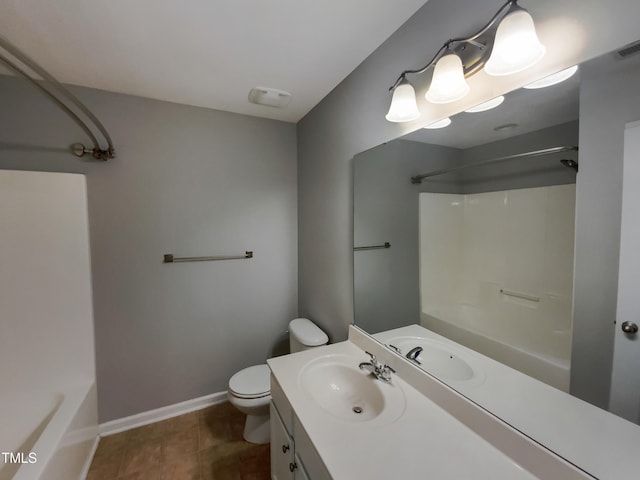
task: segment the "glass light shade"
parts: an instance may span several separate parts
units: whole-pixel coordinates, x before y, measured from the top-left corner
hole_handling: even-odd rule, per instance
[[[528,89],[536,89],[548,87],[562,82],[568,79],[575,74],[578,69],[578,65],[576,65],[555,73],[536,81],[524,86],[523,88]]]
[[[499,96],[490,100],[477,105],[469,109],[465,110],[465,112],[474,113],[486,111],[495,108],[501,104],[502,104],[505,98],[504,96]]]
[[[516,6],[512,11],[503,18],[497,29],[494,44],[491,55],[484,67],[486,73],[496,76],[508,75],[520,72],[530,67],[539,61],[545,54],[545,48],[538,39],[532,17],[526,10]]]
[[[411,84],[407,80],[403,80],[394,90],[390,107],[388,112],[385,118],[391,122],[405,122],[415,120],[420,116],[415,95],[415,91]]]
[[[450,53],[440,58],[436,64],[430,86],[424,97],[429,101],[436,104],[441,104],[453,102],[462,98],[469,92],[470,88],[465,79],[461,60],[456,54]]]
[[[448,117],[441,120],[435,122],[424,127],[422,128],[429,129],[436,129],[443,128],[448,126],[452,123],[451,119]]]

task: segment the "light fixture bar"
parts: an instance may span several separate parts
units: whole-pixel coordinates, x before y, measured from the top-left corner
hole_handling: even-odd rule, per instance
[[[486,25],[474,34],[468,37],[451,39],[444,43],[431,60],[423,67],[419,69],[403,71],[388,91],[393,91],[407,75],[420,74],[426,71],[436,63],[447,49],[452,49],[459,44],[468,43],[481,48],[486,48],[486,45],[475,41],[488,31],[498,20],[502,19],[512,6],[517,5],[517,0],[508,0],[498,11]]]
[[[533,19],[527,10],[519,6],[516,0],[508,0],[499,9],[485,26],[471,36],[450,39],[442,45],[428,63],[420,69],[404,70],[389,89],[393,94],[391,105],[385,119],[394,122],[413,121],[419,117],[417,103],[408,99],[409,88],[413,89],[406,76],[421,74],[434,67],[430,85],[424,96],[430,103],[445,104],[459,101],[469,92],[470,88],[465,79],[482,69],[489,75],[498,76],[515,74],[532,66],[544,56],[546,49],[538,39]]]

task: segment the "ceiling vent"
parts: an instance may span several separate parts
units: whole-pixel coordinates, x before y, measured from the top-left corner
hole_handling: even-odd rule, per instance
[[[616,54],[619,58],[624,59],[628,58],[632,56],[640,53],[640,40],[639,40],[624,47],[616,52]]]
[[[248,98],[251,103],[277,108],[283,108],[287,106],[291,99],[291,94],[285,91],[275,89],[267,87],[255,87],[250,90]]]

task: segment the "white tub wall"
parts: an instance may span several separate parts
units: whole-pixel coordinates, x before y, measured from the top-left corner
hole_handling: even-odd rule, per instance
[[[95,382],[95,361],[85,179],[83,175],[2,170],[0,174],[0,223],[2,230],[0,238],[0,303],[2,310],[0,321],[0,381],[4,392],[19,388],[56,392],[62,392],[66,386]]]
[[[0,320],[0,360],[5,368],[0,369],[1,401],[21,397],[27,402],[52,395],[61,397],[61,403],[31,448],[38,458],[37,463],[22,465],[14,478],[29,480],[39,478],[50,480],[80,478],[97,439],[97,401],[95,381],[95,356],[85,176],[70,174],[0,170],[0,265],[0,302],[2,313]],[[43,420],[31,415],[13,419],[23,423],[25,432]],[[0,415],[18,415],[20,408],[2,411]],[[15,446],[0,446],[1,451],[15,451]],[[40,477],[43,468],[47,473]]]
[[[55,453],[45,466],[41,476],[42,480],[66,480],[85,477],[93,454],[97,446],[98,436],[97,390],[94,383],[87,392],[78,391],[78,395],[82,397],[73,418],[60,443]]]
[[[423,311],[467,326],[499,341],[541,354],[569,361],[570,346],[575,185],[556,186],[466,195],[420,194],[421,226],[421,303]],[[539,303],[500,294],[501,288],[540,297]],[[467,309],[474,312],[469,319]]]
[[[420,305],[452,304],[458,295],[460,287],[460,273],[463,267],[460,253],[463,249],[463,225],[465,205],[463,195],[455,194],[421,193],[419,199],[419,212],[420,246],[419,250],[420,276]]]
[[[422,312],[421,316],[420,325],[434,332],[524,373],[563,391],[569,392],[570,368],[570,362],[535,354],[495,340],[465,327],[465,325],[441,319],[448,318],[445,314],[438,317]],[[459,310],[464,310],[464,306],[460,306]],[[457,310],[454,306],[451,310]]]

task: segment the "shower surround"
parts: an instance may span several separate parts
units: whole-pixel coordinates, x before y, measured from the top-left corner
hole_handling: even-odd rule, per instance
[[[463,195],[420,193],[420,281],[421,325],[568,392],[571,345],[575,199],[575,184]]]
[[[92,300],[85,179],[84,175],[0,170],[0,317],[0,434],[0,480],[72,479],[80,478],[95,445],[98,432]]]

